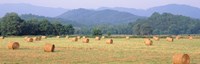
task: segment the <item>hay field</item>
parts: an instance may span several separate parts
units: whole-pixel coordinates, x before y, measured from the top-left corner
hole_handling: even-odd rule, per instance
[[[80,40],[79,38],[78,42],[72,42],[71,40],[64,38],[59,38],[59,39],[55,37],[53,38],[42,39],[41,41],[35,41],[31,43],[29,42],[24,41],[24,37],[9,37],[2,40],[1,39],[0,46],[0,64],[172,64],[172,56],[176,53],[186,53],[190,55],[191,63],[192,64],[200,64],[200,39],[195,39],[191,40],[187,39],[174,40],[174,42],[167,42],[164,38],[159,41],[157,41],[153,40],[153,45],[151,46],[146,46],[144,43],[144,39],[142,38],[131,38],[128,40],[124,38],[113,38],[113,44],[106,44],[106,39],[103,39],[99,41],[97,41],[93,38],[89,38],[91,42],[87,43],[82,43],[82,39]],[[15,50],[10,50],[6,47],[9,41],[15,41],[19,42],[20,46],[20,48]],[[51,43],[55,44],[55,52],[44,52],[44,48],[45,43]]]

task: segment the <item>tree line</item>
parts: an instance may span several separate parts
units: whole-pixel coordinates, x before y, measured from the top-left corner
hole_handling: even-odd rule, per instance
[[[58,22],[53,22],[55,23],[50,22],[46,19],[41,20],[35,19],[26,20],[26,21],[20,18],[18,14],[13,12],[12,13],[8,13],[3,17],[0,19],[0,34],[4,36],[14,35],[18,36],[23,35],[67,35],[74,34],[75,29],[74,28],[73,26],[69,24],[70,25],[64,25]]]

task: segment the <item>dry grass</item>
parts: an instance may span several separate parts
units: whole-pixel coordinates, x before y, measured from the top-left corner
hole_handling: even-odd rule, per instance
[[[174,40],[174,42],[172,43],[168,43],[165,39],[161,39],[158,41],[154,41],[154,43],[152,46],[148,46],[144,45],[144,39],[140,38],[136,38],[127,40],[123,38],[111,38],[114,40],[114,44],[110,45],[108,45],[105,43],[107,39],[107,38],[97,41],[93,38],[88,38],[90,39],[90,43],[86,44],[82,43],[82,39],[77,42],[73,42],[72,43],[70,39],[62,38],[58,39],[56,38],[52,38],[44,39],[40,41],[33,41],[36,43],[27,43],[24,39],[23,37],[16,37],[10,38],[8,37],[6,38],[0,42],[0,64],[52,64],[54,63],[59,64],[80,64],[78,63],[85,64],[172,64],[172,59],[173,55],[177,53],[181,53],[190,55],[190,58],[191,64],[200,64],[200,46],[200,39],[192,39],[194,40],[184,39]],[[20,48],[15,50],[10,50],[6,47],[9,41],[15,41],[19,42],[20,46]],[[44,52],[44,46],[47,42],[55,45],[55,52],[51,53],[48,53]]]

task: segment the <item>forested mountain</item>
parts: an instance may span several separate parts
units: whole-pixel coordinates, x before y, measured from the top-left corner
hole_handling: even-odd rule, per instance
[[[5,14],[11,12],[15,12],[19,14],[31,14],[45,16],[50,17],[54,17],[59,15],[67,11],[67,9],[60,8],[56,8],[46,7],[38,6],[27,4],[0,4],[0,9],[1,9],[0,13],[0,17],[4,16]]]
[[[195,19],[188,17],[179,15],[175,15],[168,13],[158,14],[160,13],[154,13],[152,16],[146,19],[139,19],[135,22],[134,22],[129,25],[132,25],[134,30],[135,34],[147,35],[148,34],[199,34],[200,32],[200,21],[199,19]]]
[[[200,20],[200,8],[194,7],[187,5],[170,4],[169,5],[159,6],[147,9],[146,10],[142,9],[127,8],[119,7],[111,8],[105,7],[99,8],[99,10],[103,10],[107,9],[120,11],[123,12],[128,12],[136,15],[149,17],[150,16],[155,12],[163,13],[167,12],[165,13],[171,13],[177,15],[182,15],[194,18],[199,18]]]
[[[102,24],[118,24],[127,23],[137,20],[139,18],[144,18],[139,16],[138,16],[125,12],[120,12],[112,10],[103,10],[99,11],[86,9],[74,9],[76,10],[71,10],[57,17],[58,18],[66,19],[70,20],[75,21],[78,23],[81,23],[85,25],[89,25]]]

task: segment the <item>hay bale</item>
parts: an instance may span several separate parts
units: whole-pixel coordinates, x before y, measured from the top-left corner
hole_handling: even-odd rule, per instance
[[[176,36],[176,39],[179,40],[180,38],[180,36]]]
[[[98,37],[95,37],[95,40],[100,40],[100,37],[96,36]]]
[[[26,41],[29,42],[33,42],[33,38],[27,38]]]
[[[82,38],[84,39],[88,37],[84,36]]]
[[[8,49],[14,49],[12,50],[17,49],[20,47],[20,46],[18,42],[9,42],[8,45]]]
[[[81,36],[77,36],[78,39],[81,39]]]
[[[34,42],[35,41],[39,41],[39,38],[37,37],[33,37]]]
[[[27,37],[24,37],[25,42],[29,37],[25,36]]]
[[[153,41],[150,39],[145,39],[145,43],[148,47],[149,46],[153,44]]]
[[[56,38],[60,38],[60,36],[56,36]]]
[[[168,37],[165,39],[169,42],[173,42],[173,38],[169,37]]]
[[[131,38],[128,36],[126,36],[127,41],[129,39]]]
[[[46,43],[44,47],[44,51],[47,52],[54,52],[55,46],[54,44]]]
[[[104,36],[100,37],[103,39],[106,37]]]
[[[6,37],[2,36],[1,35],[0,39],[4,39]]]
[[[156,36],[153,36],[153,38],[155,41],[159,41],[160,38]]]
[[[85,43],[89,43],[89,39],[88,38],[84,38],[82,42]]]
[[[189,36],[188,39],[192,40],[194,38],[191,36]]]
[[[38,41],[41,41],[42,37],[40,36],[36,38],[38,38]]]
[[[69,39],[69,36],[65,36],[66,39]]]
[[[188,54],[175,54],[173,57],[173,64],[190,64],[190,58]]]
[[[113,40],[112,39],[108,39],[107,41],[106,39],[106,44],[113,44]]]
[[[40,38],[44,39],[47,39],[47,36],[43,36]]]
[[[75,37],[71,39],[72,41],[73,42],[77,42],[79,40],[77,39],[79,38]]]

